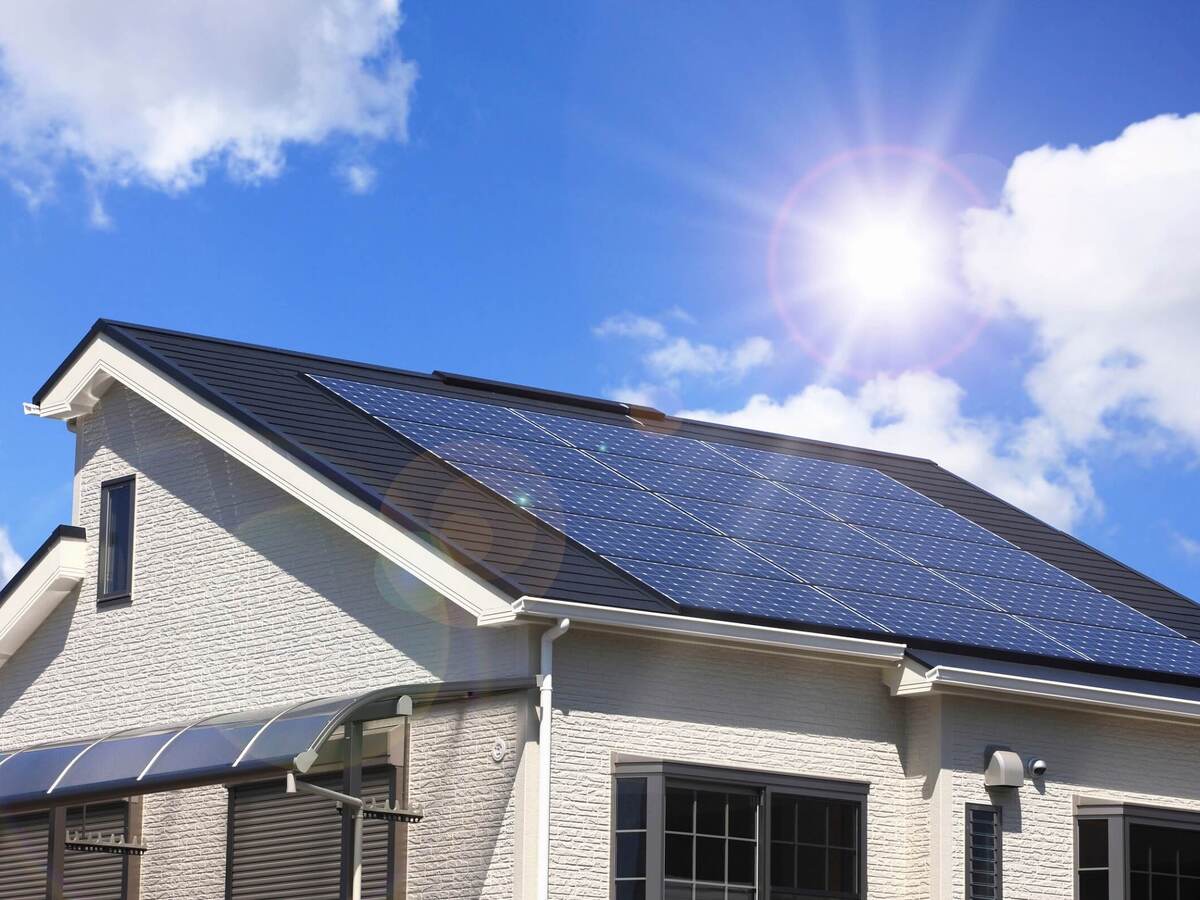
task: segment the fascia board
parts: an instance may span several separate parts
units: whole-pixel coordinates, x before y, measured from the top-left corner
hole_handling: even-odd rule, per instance
[[[0,667],[8,660],[58,606],[61,601],[75,590],[83,580],[86,570],[87,547],[85,539],[62,537],[49,549],[0,606]]]
[[[39,405],[26,404],[26,412],[43,417],[69,419],[90,412],[113,380],[120,383],[400,567],[474,616],[502,614],[511,608],[511,600],[506,595],[435,550],[322,475],[311,470],[261,436],[128,352],[101,332],[48,389]]]
[[[574,625],[611,630],[627,630],[651,632],[679,640],[704,643],[730,643],[872,666],[895,667],[903,660],[905,648],[903,644],[702,618],[523,596],[507,615],[482,617],[479,624],[498,625],[530,618],[557,619],[568,616]]]
[[[1110,714],[1139,718],[1186,720],[1200,724],[1200,702],[1146,693],[1011,674],[982,671],[942,665],[923,671],[907,660],[898,677],[893,675],[887,682],[895,697],[925,693],[962,694],[991,697],[1058,707],[1085,707]]]

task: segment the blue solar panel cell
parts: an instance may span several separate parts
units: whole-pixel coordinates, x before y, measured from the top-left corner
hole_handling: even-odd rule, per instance
[[[629,426],[606,425],[594,422],[540,413],[524,412],[523,415],[579,448],[601,454],[613,454],[746,475],[745,469],[698,440],[654,433]]]
[[[1177,632],[1109,596],[1092,590],[1072,590],[1005,579],[948,572],[947,577],[973,593],[1017,615],[1038,617],[1177,637]]]
[[[647,488],[660,493],[739,504],[758,508],[773,509],[798,515],[822,516],[819,511],[782,488],[764,479],[740,476],[659,462],[614,456],[604,456],[604,462]]]
[[[1007,614],[995,611],[949,606],[903,598],[828,588],[828,592],[863,614],[893,630],[899,636],[1009,651],[1080,660],[1081,656]]]
[[[735,538],[772,543],[793,547],[900,562],[905,562],[904,557],[846,524],[829,519],[796,516],[769,510],[757,510],[735,505],[684,498],[669,497],[672,502],[723,532]]]
[[[668,596],[683,607],[699,611],[743,615],[773,620],[788,624],[837,627],[886,635],[886,630],[811,587],[797,583],[722,574],[635,560],[613,558],[613,563]]]
[[[458,463],[458,468],[519,506],[549,512],[567,513],[708,534],[713,530],[646,491],[548,477],[463,463]]]
[[[750,547],[805,581],[823,587],[837,587],[869,593],[880,593],[965,607],[990,608],[988,604],[974,597],[959,587],[911,563],[900,563],[805,550],[762,543],[747,543]]]
[[[986,545],[973,542],[951,540],[920,534],[906,533],[866,527],[864,531],[920,563],[934,569],[1005,578],[1077,590],[1091,590],[1090,587],[1029,553],[1015,548]]]
[[[1007,547],[1011,544],[944,507],[901,502],[794,485],[791,489],[824,510],[854,524],[883,528],[897,531],[912,532]]]
[[[561,443],[523,419],[505,407],[437,395],[364,384],[321,376],[311,376],[318,382],[370,414],[378,417],[438,426],[544,443]]]
[[[1096,662],[1115,666],[1183,675],[1200,676],[1200,645],[1181,637],[1173,637],[1031,618],[1031,624],[1086,654]]]
[[[496,436],[404,422],[392,419],[380,419],[389,427],[440,457],[454,463],[468,463],[533,474],[629,488],[629,482],[602,465],[588,458],[572,448],[510,439]]]
[[[690,568],[785,580],[790,580],[784,572],[725,537],[677,531],[562,514],[534,511],[537,515],[562,532],[607,557],[617,557],[684,566]]]
[[[928,505],[936,505],[932,500],[876,470],[861,466],[731,445],[709,444],[722,453],[727,454],[757,473],[780,482],[810,486]]]

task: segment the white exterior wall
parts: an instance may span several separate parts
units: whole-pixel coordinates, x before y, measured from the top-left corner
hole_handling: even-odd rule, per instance
[[[879,670],[662,640],[573,631],[556,644],[551,890],[556,897],[608,897],[613,754],[868,782],[868,881],[870,898],[960,900],[965,894],[965,803],[996,803],[1003,808],[1004,888],[1007,898],[1073,898],[1073,798],[1082,795],[1200,811],[1200,776],[1196,775],[1200,728],[967,697],[890,697]],[[1022,754],[1044,757],[1051,766],[1044,783],[989,797],[983,786],[983,753],[989,744],[1006,744]]]
[[[908,881],[915,876],[909,837],[921,808],[919,779],[907,777],[902,756],[905,728],[903,707],[889,696],[877,669],[794,659],[787,656],[737,651],[684,643],[574,631],[556,643],[551,887],[554,897],[608,897],[612,755],[622,753],[657,759],[869,782],[868,825],[869,888],[872,899],[917,896]]]
[[[532,675],[531,637],[526,629],[482,630],[461,610],[132,393],[115,386],[77,427],[77,523],[88,529],[89,576],[0,671],[0,744],[16,747],[66,737],[83,737],[125,727],[186,721],[209,714],[407,683]],[[143,898],[221,898],[224,884],[225,790],[207,789],[147,797],[143,830],[155,850],[143,859]],[[95,577],[101,481],[137,472],[133,604],[97,610]],[[513,828],[511,803],[502,796],[503,815],[488,820],[498,831],[479,828],[458,835],[453,848],[481,868],[460,881],[487,885],[493,894],[511,875],[511,851],[501,863],[496,852]],[[479,713],[485,733],[513,730],[490,709]],[[474,710],[459,710],[456,727],[464,736],[474,729]],[[422,855],[415,851],[409,864],[415,878],[421,877]],[[416,776],[454,782],[453,770]],[[443,896],[472,897],[480,893],[466,887]],[[427,740],[415,724],[414,753]],[[487,789],[513,794],[502,778]]]

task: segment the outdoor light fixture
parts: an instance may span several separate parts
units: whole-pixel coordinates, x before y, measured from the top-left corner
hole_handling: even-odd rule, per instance
[[[81,831],[67,831],[65,841],[66,849],[78,852],[111,854],[131,856],[139,856],[144,854],[148,848],[140,837],[127,840],[123,835],[115,834],[88,833]]]

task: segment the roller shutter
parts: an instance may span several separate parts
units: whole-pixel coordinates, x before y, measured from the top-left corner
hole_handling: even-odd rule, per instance
[[[126,870],[130,857],[104,853],[86,853],[67,849],[64,854],[63,879],[65,900],[121,900],[125,895]],[[66,815],[67,831],[84,830],[89,833],[99,832],[103,834],[126,834],[128,805],[122,802],[86,806],[86,818],[83,808],[69,808]]]
[[[46,872],[48,856],[49,817],[45,812],[34,815],[5,818],[0,818],[0,900],[46,900]]]
[[[282,778],[266,783],[232,788],[228,843],[227,900],[338,900],[340,863],[340,816],[333,801],[302,794],[285,794]],[[367,819],[364,823],[363,852],[363,897],[367,900],[388,900],[391,826],[387,821]],[[392,790],[392,768],[384,767],[363,770],[363,796],[390,801]],[[315,783],[338,791],[342,785],[340,773],[308,779]]]

